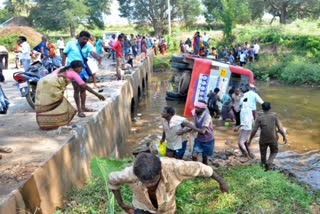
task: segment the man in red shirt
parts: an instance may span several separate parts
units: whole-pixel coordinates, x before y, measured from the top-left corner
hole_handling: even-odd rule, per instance
[[[112,48],[116,53],[116,72],[117,80],[121,80],[121,76],[122,60],[123,55],[122,52],[122,46],[121,42],[122,42],[124,38],[123,34],[121,34],[118,36],[118,40],[115,43]]]

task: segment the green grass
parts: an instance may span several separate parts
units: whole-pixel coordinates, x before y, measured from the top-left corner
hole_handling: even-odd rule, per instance
[[[320,199],[319,195],[309,192],[306,187],[293,181],[285,175],[277,171],[270,171],[266,172],[258,165],[250,166],[237,166],[229,168],[221,168],[217,171],[224,177],[229,186],[229,193],[225,194],[221,194],[217,184],[214,180],[207,178],[198,178],[184,181],[178,188],[176,193],[177,199],[177,213],[185,214],[202,213],[200,214],[213,213],[307,213],[311,213],[311,204],[314,202],[320,203]],[[69,197],[64,209],[55,212],[58,213],[93,213],[108,213],[106,197],[107,198],[104,188],[104,181],[100,178],[92,178],[83,188],[74,190]],[[128,203],[132,202],[131,191],[127,185],[122,187],[121,191],[124,199]],[[116,203],[115,213],[120,213],[121,209]]]
[[[310,205],[315,197],[320,197],[309,193],[301,186],[291,181],[282,173],[275,171],[266,172],[257,164],[252,166],[239,166],[230,168],[220,169],[218,172],[222,174],[229,186],[229,194],[220,194],[217,183],[213,180],[200,178],[186,181],[178,187],[177,194],[178,213],[265,213],[311,213]]]

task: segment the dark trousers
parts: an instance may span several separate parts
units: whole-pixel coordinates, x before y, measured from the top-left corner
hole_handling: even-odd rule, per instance
[[[134,58],[137,54],[137,45],[133,45],[132,48],[132,52],[134,56]]]
[[[236,126],[239,126],[241,124],[240,119],[240,112],[241,111],[237,112],[234,110],[233,110],[236,122]]]
[[[213,108],[208,108],[211,116],[213,119],[213,117],[218,118],[220,115],[220,111],[218,106],[217,105]]]
[[[62,47],[60,50],[59,48],[60,55],[62,58],[63,52],[64,49]]]
[[[0,67],[3,69],[8,69],[8,53],[0,53]],[[3,61],[5,61],[4,63],[3,65]]]
[[[272,164],[278,152],[278,143],[259,143],[261,159],[261,162],[263,165],[268,164]],[[267,152],[268,146],[270,149],[270,154],[267,162]]]

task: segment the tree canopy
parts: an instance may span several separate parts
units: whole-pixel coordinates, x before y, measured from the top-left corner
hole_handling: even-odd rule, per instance
[[[312,18],[319,18],[320,4],[319,0],[306,0],[308,1],[302,0],[265,0],[265,10],[269,13],[273,15],[275,17],[279,17],[280,23],[282,24],[286,24],[288,20],[288,19],[305,18],[311,17]]]
[[[80,24],[85,26],[89,28],[96,26],[100,28],[104,28],[103,15],[109,13],[109,9],[111,0],[49,0],[51,1],[43,0],[35,0],[36,4],[31,10],[30,17],[33,21],[34,25],[45,29],[52,30],[63,30],[69,28],[71,36],[75,36],[75,30]]]
[[[201,0],[206,8],[205,18],[208,23],[216,20],[224,22],[224,34],[226,38],[230,38],[232,34],[232,30],[236,23],[246,23],[257,19],[261,19],[265,12],[272,14],[274,18],[279,16],[280,24],[286,24],[290,20],[294,20],[298,18],[318,18],[320,10],[320,0],[307,0],[309,1],[301,0]]]
[[[156,35],[162,35],[165,27],[168,23],[168,9],[167,0],[118,0],[120,7],[120,16],[125,17],[134,22],[145,22],[151,24],[154,30]],[[178,19],[182,20],[189,24],[194,21],[196,17],[200,15],[200,0],[170,0],[171,8],[170,6],[171,16],[171,20]]]

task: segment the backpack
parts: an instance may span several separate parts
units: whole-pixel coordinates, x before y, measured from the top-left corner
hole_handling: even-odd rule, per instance
[[[213,93],[212,93],[209,98],[208,101],[208,108],[210,109],[214,109],[216,106],[217,98],[217,94]]]

